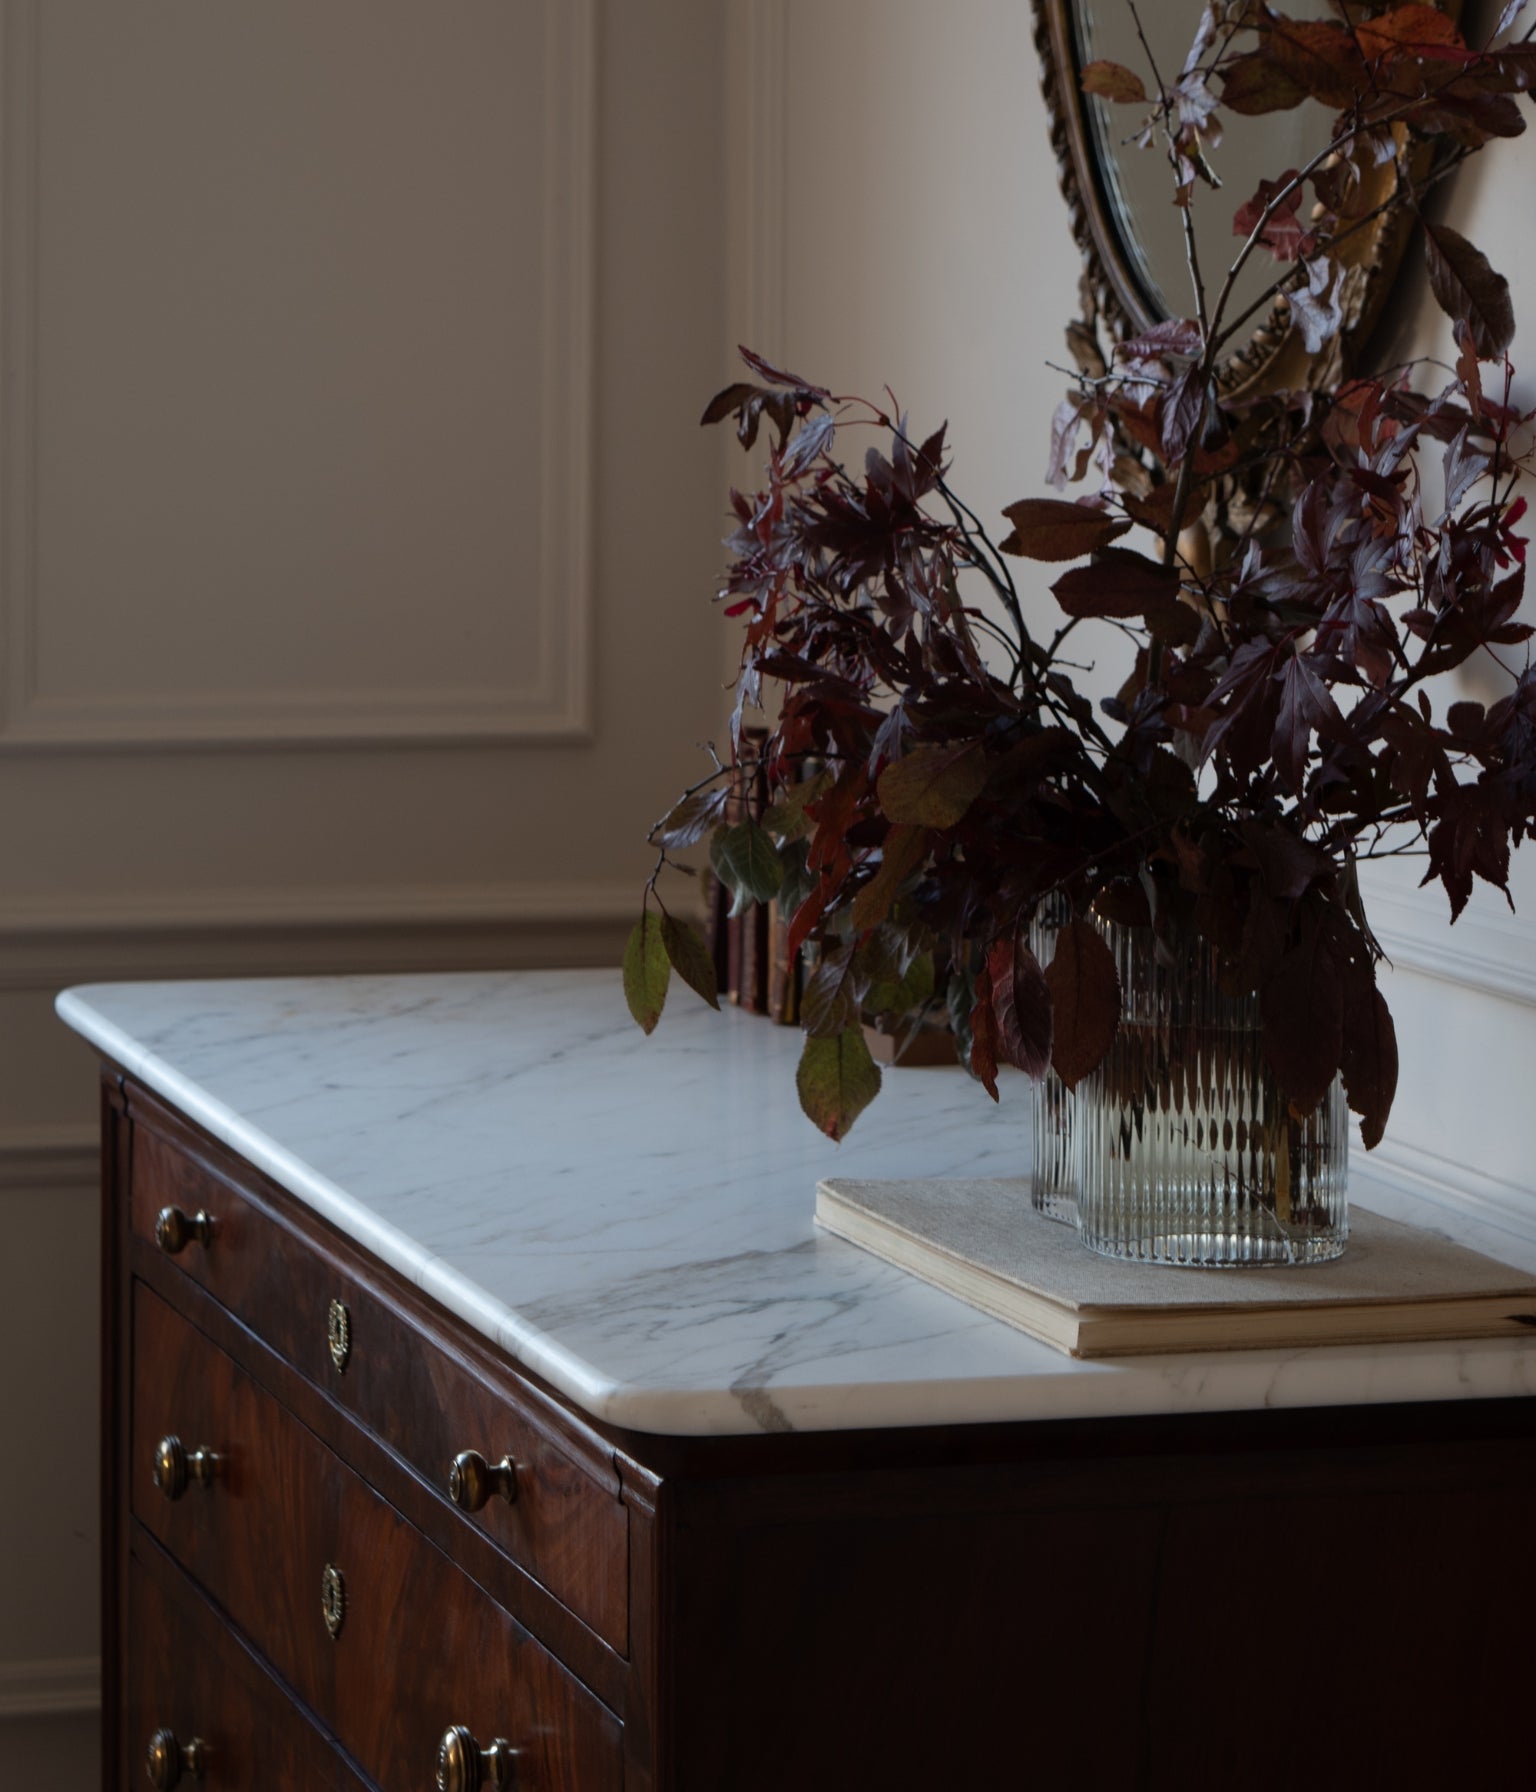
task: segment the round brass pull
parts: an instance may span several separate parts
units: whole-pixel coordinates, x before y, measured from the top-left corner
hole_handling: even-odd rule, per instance
[[[156,1220],[155,1231],[156,1240],[162,1250],[171,1255],[179,1254],[189,1243],[195,1241],[206,1249],[211,1245],[214,1227],[213,1217],[205,1210],[200,1209],[191,1215],[173,1205],[168,1205],[160,1210]]]
[[[161,1727],[151,1736],[146,1753],[146,1773],[153,1786],[163,1789],[175,1788],[184,1773],[195,1779],[202,1779],[206,1763],[207,1745],[198,1737],[184,1745],[180,1744],[172,1729]]]
[[[480,1792],[481,1787],[491,1787],[501,1792],[513,1787],[517,1752],[505,1739],[497,1738],[483,1751],[465,1726],[452,1726],[445,1732],[439,1747],[435,1782],[440,1792]]]
[[[517,1498],[516,1466],[512,1458],[506,1454],[498,1462],[490,1463],[478,1452],[470,1450],[459,1453],[450,1464],[448,1488],[451,1499],[464,1511],[473,1512],[483,1508],[494,1494],[511,1503]]]
[[[188,1452],[178,1437],[172,1434],[161,1439],[155,1450],[153,1468],[153,1484],[170,1500],[177,1500],[183,1495],[190,1480],[206,1486],[211,1485],[221,1460],[217,1453],[207,1447],[200,1447]]]

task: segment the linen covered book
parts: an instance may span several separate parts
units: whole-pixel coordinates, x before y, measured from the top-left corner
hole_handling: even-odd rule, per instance
[[[1536,1330],[1536,1278],[1419,1229],[1352,1206],[1349,1244],[1340,1259],[1304,1268],[1183,1269],[1110,1260],[1085,1250],[1071,1229],[1034,1211],[1027,1180],[867,1181],[835,1179],[819,1184],[815,1221],[827,1230],[1070,1355],[1086,1358],[1170,1352],[1510,1336]]]

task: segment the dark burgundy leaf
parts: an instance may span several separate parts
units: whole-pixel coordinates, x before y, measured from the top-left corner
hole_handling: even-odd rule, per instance
[[[1054,499],[1024,499],[1008,506],[1002,511],[1014,527],[999,545],[1003,552],[1042,561],[1061,561],[1079,558],[1108,546],[1114,539],[1128,531],[1132,524],[1096,507]]]
[[[1271,743],[1276,766],[1291,789],[1299,793],[1304,787],[1312,734],[1317,731],[1343,732],[1344,721],[1330,692],[1303,655],[1295,654],[1282,666],[1279,677],[1281,689],[1279,708]]]
[[[1165,464],[1172,468],[1182,461],[1192,439],[1200,429],[1205,413],[1206,388],[1199,363],[1193,362],[1180,370],[1163,397],[1160,415],[1161,442]]]
[[[1319,930],[1315,929],[1283,956],[1261,991],[1261,1010],[1265,1053],[1283,1091],[1298,1114],[1310,1114],[1322,1101],[1339,1067],[1342,1050],[1343,1002],[1337,969]]]
[[[1465,48],[1454,20],[1434,5],[1414,3],[1397,5],[1375,17],[1360,20],[1356,26],[1356,36],[1365,55],[1370,59],[1391,58],[1408,53],[1433,54],[1437,51]]]
[[[1399,1068],[1398,1051],[1394,1025],[1386,1000],[1372,980],[1363,1000],[1358,995],[1346,1005],[1343,1023],[1341,1065],[1349,1105],[1361,1118],[1361,1136],[1366,1150],[1374,1149],[1383,1136],[1395,1095]]]
[[[1203,338],[1198,322],[1193,319],[1165,319],[1153,325],[1139,335],[1119,344],[1115,350],[1116,359],[1129,362],[1154,363],[1197,356],[1203,347]]]
[[[1131,550],[1110,548],[1086,566],[1072,569],[1055,582],[1051,589],[1067,616],[1131,619],[1175,596],[1179,582],[1177,573]]]
[[[1334,109],[1349,106],[1368,85],[1369,76],[1351,35],[1338,25],[1325,22],[1277,18],[1266,33],[1264,54],[1306,93]]]
[[[743,345],[738,345],[738,352],[749,367],[771,385],[790,388],[796,392],[825,401],[830,399],[832,395],[829,390],[799,376],[779,369],[754,352]]]
[[[1114,957],[1099,931],[1089,922],[1076,918],[1059,931],[1052,963],[1045,973],[1053,1017],[1052,1067],[1070,1090],[1099,1065],[1114,1042],[1121,1016],[1121,990]]]
[[[995,1102],[1000,1099],[997,1081],[997,1074],[1002,1055],[994,1000],[990,965],[984,965],[975,982],[973,1004],[969,1012],[972,1041],[969,1057],[969,1067],[973,1076],[979,1080]]]
[[[1051,995],[1042,970],[1020,931],[997,941],[989,952],[988,965],[1001,1055],[1036,1081],[1043,1077],[1051,1061],[1053,1031]]]
[[[1516,323],[1507,279],[1493,270],[1486,257],[1465,238],[1447,225],[1425,222],[1426,258],[1431,286],[1438,302],[1449,317],[1465,321],[1470,326],[1477,355],[1484,360],[1497,359],[1505,352],[1513,338]]]
[[[854,946],[845,944],[834,949],[826,950],[806,986],[801,1003],[801,1023],[804,1030],[813,1037],[829,1038],[840,1035],[858,1021],[857,987],[854,972]]]
[[[1223,72],[1222,105],[1241,115],[1260,115],[1293,108],[1309,96],[1309,88],[1285,67],[1264,53],[1260,52],[1244,56],[1228,64]]]
[[[706,407],[701,418],[701,425],[710,425],[736,413],[743,405],[760,395],[760,388],[745,382],[734,382],[715,395]]]
[[[783,459],[782,474],[787,479],[796,479],[821,455],[830,449],[835,433],[835,419],[823,411],[806,422],[798,432]]]
[[[1256,193],[1234,214],[1233,233],[1246,239],[1257,231],[1257,241],[1269,249],[1278,261],[1291,262],[1312,251],[1315,235],[1303,227],[1298,217],[1303,191],[1296,169],[1289,169],[1275,181],[1261,180]]]
[[[1273,897],[1284,900],[1298,899],[1312,884],[1330,877],[1336,869],[1331,855],[1299,835],[1278,817],[1271,821],[1249,820],[1241,824],[1241,835],[1258,867],[1266,889]]]

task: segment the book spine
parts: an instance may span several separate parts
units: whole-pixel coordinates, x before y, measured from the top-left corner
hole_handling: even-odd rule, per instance
[[[792,959],[788,949],[789,917],[782,911],[776,899],[769,906],[769,986],[768,1009],[770,1017],[778,1025],[798,1025],[800,988],[798,955]]]
[[[729,968],[727,960],[727,926],[729,903],[728,893],[710,868],[706,865],[702,874],[704,905],[704,938],[713,964],[718,992],[724,997],[728,994]]]

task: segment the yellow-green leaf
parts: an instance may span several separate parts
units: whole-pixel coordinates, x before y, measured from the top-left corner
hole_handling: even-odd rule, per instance
[[[627,1004],[634,1019],[647,1035],[653,1031],[662,1013],[670,978],[668,955],[664,944],[662,921],[647,910],[629,935],[623,961],[623,983]]]
[[[835,1141],[841,1140],[881,1088],[881,1074],[871,1055],[861,1027],[855,1024],[833,1038],[807,1038],[797,1074],[797,1088],[802,1109],[818,1128]]]
[[[884,769],[877,784],[881,808],[891,822],[944,830],[957,824],[964,816],[985,784],[987,770],[984,750],[978,740],[920,745]]]

